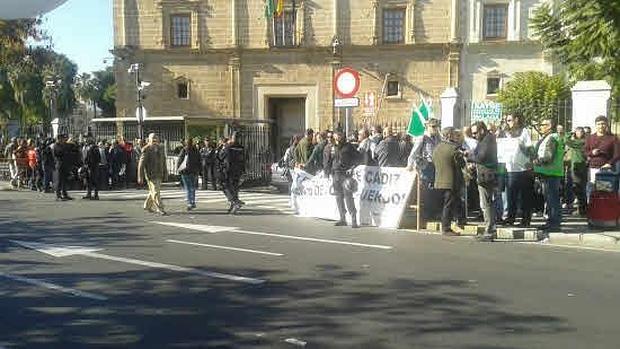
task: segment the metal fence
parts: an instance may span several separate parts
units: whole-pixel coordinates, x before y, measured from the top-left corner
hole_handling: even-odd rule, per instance
[[[227,136],[234,131],[240,131],[241,138],[237,141],[244,146],[246,151],[246,173],[243,177],[244,186],[267,184],[270,180],[270,167],[274,157],[273,125],[270,121],[230,119],[225,121],[221,120],[222,124],[226,123]],[[156,133],[160,138],[161,142],[165,145],[168,158],[168,167],[170,175],[176,175],[176,159],[184,140],[188,137],[185,121],[150,122],[146,121],[144,128],[145,135],[151,132]],[[128,142],[137,139],[138,132],[137,123],[122,123],[120,130],[117,122],[97,122],[92,124],[91,129],[93,136],[98,139],[113,140],[122,135]]]

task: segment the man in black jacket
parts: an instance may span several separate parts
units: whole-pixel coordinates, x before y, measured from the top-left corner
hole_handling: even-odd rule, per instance
[[[482,208],[485,224],[485,231],[483,235],[479,236],[479,240],[484,241],[492,241],[496,232],[495,196],[496,188],[498,184],[497,175],[498,162],[497,157],[497,143],[494,135],[489,132],[484,122],[478,121],[471,128],[472,135],[478,140],[478,144],[474,152],[471,157],[471,160],[476,163],[477,178],[481,210]]]
[[[375,158],[377,162],[380,167],[398,167],[400,164],[400,146],[398,140],[392,132],[392,129],[388,127],[384,130],[383,135],[383,140],[381,140],[375,149]]]
[[[212,184],[212,188],[214,191],[217,190],[217,182],[215,178],[215,162],[216,148],[215,143],[210,141],[209,138],[205,138],[203,147],[200,150],[200,154],[202,166],[202,175],[203,179],[202,186],[203,191],[208,189],[208,180],[210,179]]]
[[[53,145],[52,151],[55,165],[54,180],[57,201],[62,201],[73,200],[67,193],[67,184],[69,175],[73,164],[70,158],[71,158],[70,150],[67,145],[66,141],[67,139],[65,135],[57,135],[57,141]]]
[[[335,225],[338,226],[347,226],[346,217],[347,209],[352,219],[352,228],[358,228],[357,217],[357,213],[353,197],[353,193],[355,190],[351,172],[355,166],[359,163],[360,155],[354,146],[347,142],[346,138],[342,132],[334,132],[335,142],[334,148],[335,150],[331,166],[331,172],[333,176],[333,183],[337,206],[339,211],[340,219]]]
[[[223,190],[230,204],[228,212],[233,214],[237,213],[244,203],[238,198],[241,175],[245,172],[245,154],[244,147],[238,143],[239,134],[234,132],[229,141],[224,147],[219,154],[221,166],[221,174]]]
[[[99,167],[101,160],[99,149],[92,136],[88,135],[86,138],[86,143],[82,150],[82,159],[86,172],[87,193],[82,199],[99,200],[98,191],[98,185]],[[94,190],[94,196],[91,194]]]

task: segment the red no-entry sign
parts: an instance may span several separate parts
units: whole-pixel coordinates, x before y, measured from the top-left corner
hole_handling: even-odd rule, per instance
[[[336,74],[333,81],[334,89],[339,96],[343,98],[350,98],[355,96],[359,90],[360,86],[360,78],[359,73],[355,70],[349,67],[346,67],[339,70]]]

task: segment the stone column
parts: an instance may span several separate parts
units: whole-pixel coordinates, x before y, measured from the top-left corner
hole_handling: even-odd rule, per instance
[[[456,106],[458,98],[458,93],[455,88],[451,87],[445,90],[440,97],[441,101],[441,127],[455,127],[455,122]]]
[[[607,116],[608,112],[608,101],[611,95],[611,86],[604,80],[597,80],[595,81],[579,81],[572,89],[572,125],[573,129],[580,126],[590,126],[594,131],[595,125],[595,118],[600,115]]]

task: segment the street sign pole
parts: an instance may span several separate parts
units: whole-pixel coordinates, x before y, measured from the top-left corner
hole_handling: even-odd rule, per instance
[[[352,109],[351,107],[347,107],[346,109],[345,107],[345,133],[348,140],[351,135],[352,131]]]

